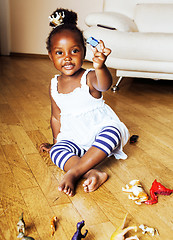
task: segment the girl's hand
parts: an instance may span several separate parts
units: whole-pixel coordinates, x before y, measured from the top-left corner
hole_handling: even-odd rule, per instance
[[[103,67],[108,55],[112,52],[111,51],[109,48],[105,48],[104,42],[101,39],[99,42],[99,45],[98,45],[100,49],[99,48],[99,51],[97,47],[93,48],[95,47],[91,47],[92,50],[94,55],[93,60],[93,67],[96,69],[101,69]]]
[[[47,151],[45,152],[49,152],[54,144],[46,143],[42,143],[39,148],[40,148],[41,153],[42,152]]]

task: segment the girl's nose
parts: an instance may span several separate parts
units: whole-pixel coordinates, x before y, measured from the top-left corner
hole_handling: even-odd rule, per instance
[[[65,61],[67,61],[71,60],[71,58],[70,54],[66,54],[65,59]]]

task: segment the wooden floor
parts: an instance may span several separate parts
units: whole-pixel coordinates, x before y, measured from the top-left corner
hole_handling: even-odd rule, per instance
[[[84,219],[86,224],[82,231],[84,233],[85,229],[89,230],[86,240],[109,240],[112,234],[121,222],[125,214],[128,213],[127,226],[134,224],[138,225],[143,224],[158,229],[160,235],[152,237],[148,234],[143,235],[139,228],[137,234],[140,240],[149,239],[173,240],[173,194],[169,196],[158,195],[158,203],[151,206],[144,204],[139,206],[129,199],[127,193],[122,192],[122,187],[133,179],[139,179],[148,194],[153,181],[156,179],[166,187],[173,188],[173,81],[157,81],[142,79],[124,79],[118,92],[114,93],[110,90],[104,94],[104,98],[130,130],[131,135],[136,134],[140,137],[136,144],[127,144],[124,149],[128,156],[127,160],[116,160],[112,158],[107,159],[99,168],[109,173],[109,180],[95,192],[88,194],[83,192],[82,179],[78,184],[75,196],[71,198],[57,191],[58,185],[64,174],[58,167],[54,166],[47,154],[40,154],[38,147],[42,142],[52,142],[51,130],[49,125],[50,113],[50,104],[48,90],[50,79],[57,73],[49,59],[13,57],[0,57],[0,64],[0,181],[0,239],[10,240],[17,239],[17,231],[16,224],[23,211],[27,234],[37,240],[53,239],[60,240],[70,240],[76,230],[76,223]],[[50,220],[54,215],[58,218],[57,230],[53,238],[51,237]],[[133,229],[127,236],[135,235]],[[90,67],[89,63],[85,63],[84,67]],[[115,72],[111,70],[116,82]]]

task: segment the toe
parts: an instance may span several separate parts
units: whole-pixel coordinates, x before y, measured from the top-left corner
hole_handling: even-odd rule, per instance
[[[83,187],[87,187],[90,183],[91,185],[91,179],[86,179],[83,184]]]
[[[88,192],[88,186],[84,186],[84,191],[87,192]]]
[[[64,188],[63,186],[58,186],[58,190],[62,192]]]

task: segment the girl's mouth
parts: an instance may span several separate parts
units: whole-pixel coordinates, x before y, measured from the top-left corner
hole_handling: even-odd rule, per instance
[[[74,65],[71,63],[67,63],[65,64],[64,64],[63,68],[67,69],[65,70],[70,70],[74,68]]]

